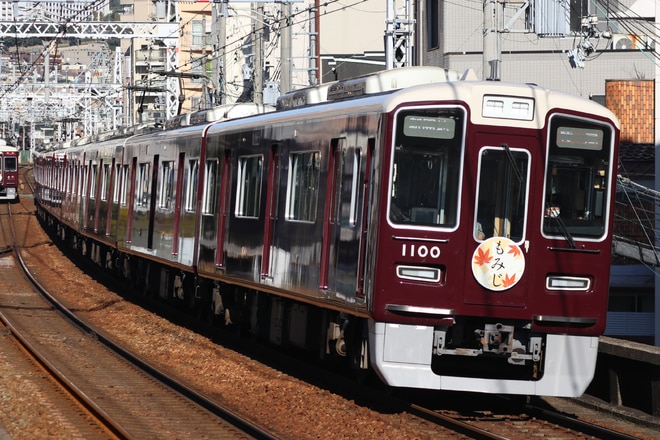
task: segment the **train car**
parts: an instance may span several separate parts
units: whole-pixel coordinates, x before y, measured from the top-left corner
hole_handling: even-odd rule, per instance
[[[17,189],[19,180],[18,176],[19,154],[17,148],[7,145],[6,141],[0,139],[0,200],[17,201],[19,197]]]
[[[80,251],[143,290],[278,345],[315,351],[324,358],[375,371],[388,386],[528,395],[579,396],[594,377],[599,335],[605,330],[619,123],[612,113],[595,102],[535,86],[475,81],[439,68],[403,68],[301,91],[282,97],[277,111],[230,120],[170,129],[131,137],[108,154],[125,177],[126,204],[118,203],[117,218],[100,237],[92,225],[104,222],[99,210],[75,205],[87,223],[70,223],[49,204],[37,199],[39,216],[66,227],[67,243],[93,242]],[[86,159],[104,155],[105,144],[86,146]],[[108,178],[110,193],[118,181]]]

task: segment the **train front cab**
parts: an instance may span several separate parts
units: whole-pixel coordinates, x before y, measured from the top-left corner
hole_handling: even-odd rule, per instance
[[[370,323],[370,362],[383,380],[393,386],[511,394],[580,396],[592,380],[599,337],[605,329],[610,260],[611,195],[615,182],[616,124],[605,119],[589,119],[583,114],[541,111],[548,105],[539,98],[493,97],[508,107],[537,109],[520,120],[494,117],[471,116],[465,105],[402,109],[395,114],[388,181],[380,200],[389,214],[380,223],[372,302],[373,319]],[[473,126],[475,119],[490,126]]]
[[[14,201],[18,200],[18,194],[17,190],[18,182],[18,152],[13,148],[0,148],[0,200],[9,200]]]

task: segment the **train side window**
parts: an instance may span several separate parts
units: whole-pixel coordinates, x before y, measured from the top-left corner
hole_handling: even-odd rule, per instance
[[[320,152],[315,151],[313,152],[307,152],[291,154],[289,158],[289,172],[287,188],[286,209],[286,220],[313,222],[316,220],[316,216],[319,186],[320,164]]]
[[[195,209],[197,193],[199,174],[199,160],[191,160],[188,162],[187,177],[186,188],[185,211],[190,212],[195,212]]]
[[[98,180],[98,165],[94,163],[91,167],[91,172],[89,185],[90,187],[89,194],[89,198],[91,199],[95,199],[96,197],[96,192]]]
[[[217,176],[218,162],[216,158],[211,160],[207,160],[205,167],[204,182],[202,197],[202,214],[207,215],[211,215],[215,213],[217,185],[216,186]]]
[[[158,207],[164,209],[171,209],[171,203],[173,183],[174,178],[173,167],[173,161],[163,161],[161,164],[160,180],[159,195],[159,200]]]
[[[126,206],[128,198],[129,190],[130,188],[128,184],[129,178],[129,165],[122,165],[120,181],[120,197],[119,202],[122,206]]]
[[[475,224],[473,229],[475,238],[480,241],[494,236],[503,236],[517,242],[521,241],[524,235],[524,228],[526,220],[526,209],[529,175],[529,155],[528,151],[511,149],[506,144],[499,147],[486,147],[481,152],[479,162],[479,175],[477,201],[475,212]]]
[[[261,192],[263,176],[263,155],[249,156],[239,157],[238,162],[237,191],[235,213],[236,217],[243,217],[258,218],[260,210]]]
[[[147,163],[140,163],[139,165],[138,174],[136,178],[136,207],[147,207],[149,203],[149,192],[150,171],[150,163],[146,162]]]
[[[74,179],[73,183],[74,187],[72,191],[73,193],[76,197],[80,197],[82,184],[81,183],[81,173],[82,175],[81,165],[79,161],[76,161],[76,163],[74,169]]]
[[[96,198],[96,191],[98,183],[98,166],[97,164],[93,164],[90,168],[91,172],[90,171],[89,182],[89,191],[88,196],[91,200]]]
[[[119,203],[120,196],[120,192],[121,188],[119,183],[121,179],[120,172],[121,174],[121,165],[117,164],[115,164],[114,169],[114,181],[112,191],[113,193],[112,198],[112,202],[115,204]]]
[[[351,148],[345,158],[346,167],[349,167],[349,171],[351,178],[351,188],[350,186],[351,195],[349,217],[349,222],[350,226],[355,227],[357,223],[360,184],[359,179],[360,175],[361,157],[361,148]]]
[[[107,201],[107,186],[109,182],[110,171],[110,167],[108,164],[104,164],[102,169],[100,199],[103,201]]]

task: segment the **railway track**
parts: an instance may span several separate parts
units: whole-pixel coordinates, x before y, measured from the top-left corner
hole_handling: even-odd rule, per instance
[[[317,366],[301,363],[297,370],[305,372],[298,374],[291,366],[291,358],[284,355],[278,362],[271,351],[264,356],[273,367],[308,381],[310,371],[318,370],[319,378],[310,380],[333,393],[339,393],[351,400],[357,400],[383,414],[406,415],[406,424],[420,424],[419,431],[425,433],[417,438],[452,438],[527,439],[533,434],[542,433],[548,437],[559,439],[592,438],[609,438],[616,439],[647,438],[624,433],[612,432],[596,427],[577,427],[567,425],[563,422],[549,422],[549,416],[534,412],[526,406],[512,406],[504,410],[501,403],[488,403],[482,402],[480,397],[462,393],[433,393],[430,400],[463,401],[464,405],[442,405],[439,409],[438,405],[428,404],[417,396],[413,398],[408,396],[398,397],[394,394],[379,394],[369,397],[359,392],[354,382],[348,383],[345,376],[338,376],[332,380],[332,373],[327,370],[319,370]],[[103,339],[101,331],[97,331],[94,338]],[[280,418],[294,417],[282,412]],[[106,306],[110,310],[112,300],[107,300]],[[10,252],[0,253],[0,260]],[[398,438],[390,432],[389,438]],[[296,436],[285,434],[286,437],[295,438]],[[318,423],[323,423],[320,414]],[[222,400],[215,396],[214,401]],[[0,242],[0,250],[4,247]],[[328,436],[333,434],[328,430]],[[311,408],[307,411],[316,410]]]
[[[0,253],[0,315],[5,327],[3,344],[7,345],[10,339],[15,340],[37,368],[57,384],[45,388],[40,397],[50,403],[73,437],[86,438],[196,438],[241,439],[251,438],[272,439],[274,435],[202,396],[136,358],[131,357],[96,330],[79,320],[38,285],[24,265],[12,234],[11,205],[0,206],[2,237],[1,249],[15,249]],[[25,269],[25,276],[18,268]]]

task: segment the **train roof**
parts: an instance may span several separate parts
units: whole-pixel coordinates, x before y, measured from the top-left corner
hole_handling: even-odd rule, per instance
[[[8,145],[6,140],[2,139],[0,139],[0,152],[18,152],[18,148],[14,146],[10,145]]]
[[[473,71],[469,70],[461,74],[459,72],[443,68],[430,66],[413,66],[381,71],[363,75],[345,80],[327,83],[317,86],[296,90],[279,97],[277,101],[277,110],[284,110],[308,105],[331,101],[335,101],[363,96],[389,92],[417,85],[476,79]]]
[[[329,99],[313,104],[303,104],[289,107],[281,106],[279,111],[236,121],[229,121],[213,125],[210,129],[210,133],[239,128],[254,129],[264,124],[293,122],[299,120],[319,118],[326,118],[354,113],[389,113],[401,105],[434,105],[440,102],[466,103],[470,108],[470,119],[472,123],[482,125],[491,125],[498,120],[506,120],[508,125],[513,127],[537,129],[545,125],[547,112],[553,109],[562,109],[567,113],[593,116],[609,121],[619,129],[621,125],[615,115],[608,109],[596,102],[583,97],[546,89],[538,85],[487,81],[477,81],[465,74],[455,81],[456,76],[446,76],[447,81],[429,80],[423,74],[421,84],[414,85],[414,81],[406,79],[402,82],[396,76],[377,74],[375,82],[369,77],[347,81],[348,86],[334,86],[338,90],[353,90],[349,97],[340,99]],[[406,84],[404,88],[391,88],[395,85]],[[406,68],[410,73],[414,73],[418,68]],[[386,87],[380,88],[372,85],[378,83]],[[445,70],[437,68],[430,68],[423,71],[428,72],[434,69]],[[438,74],[435,78],[441,79],[444,74]],[[310,96],[311,90],[304,91]],[[295,91],[288,96],[294,97]],[[363,85],[358,85],[359,81],[363,81]]]

